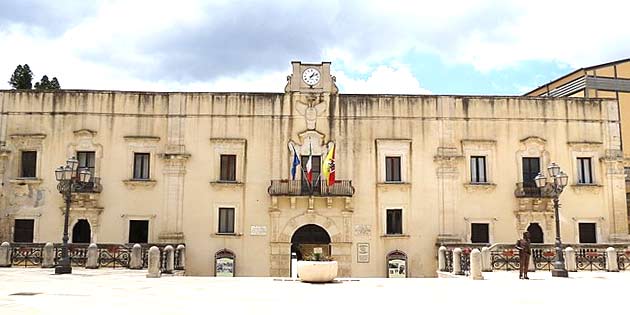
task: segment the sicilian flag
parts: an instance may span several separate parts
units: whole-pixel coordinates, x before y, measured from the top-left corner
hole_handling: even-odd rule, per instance
[[[294,147],[292,145],[294,155],[293,158],[292,166],[291,170],[292,180],[295,180],[296,170],[297,170],[297,166],[299,166],[301,162],[298,156]]]
[[[332,145],[328,152],[326,157],[323,163],[323,175],[327,182],[328,186],[332,186],[335,182],[335,145],[333,142]]]
[[[307,179],[309,183],[312,183],[312,179],[313,175],[312,170],[312,146],[310,146],[310,150],[309,157],[306,164]]]

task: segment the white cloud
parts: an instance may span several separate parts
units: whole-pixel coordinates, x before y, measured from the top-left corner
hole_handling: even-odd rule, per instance
[[[355,79],[349,76],[345,72],[341,71],[335,73],[341,93],[356,94],[432,94],[429,90],[423,88],[407,66],[398,65],[396,66],[380,66],[370,73],[367,79]]]

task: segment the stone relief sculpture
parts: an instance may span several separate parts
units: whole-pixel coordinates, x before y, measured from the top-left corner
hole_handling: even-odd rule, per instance
[[[320,102],[316,104],[315,103],[319,98],[312,97],[308,99],[307,103],[300,101],[296,101],[296,108],[299,113],[305,117],[306,124],[308,130],[316,130],[316,121],[319,116],[326,111],[326,105],[327,105],[325,101]]]

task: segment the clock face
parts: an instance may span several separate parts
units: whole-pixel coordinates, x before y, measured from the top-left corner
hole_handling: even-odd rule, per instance
[[[303,75],[302,77],[304,82],[309,85],[312,86],[316,85],[320,80],[320,73],[317,69],[313,68],[306,68],[308,69],[304,70]]]

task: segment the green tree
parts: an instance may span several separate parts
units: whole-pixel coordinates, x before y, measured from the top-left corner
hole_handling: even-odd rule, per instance
[[[56,77],[55,78],[54,76],[52,80],[49,80],[48,76],[44,75],[40,81],[35,83],[34,88],[37,90],[55,90],[60,89],[60,85]]]
[[[56,90],[60,89],[60,85],[56,77],[53,77],[52,81],[51,82],[51,89]]]
[[[33,74],[28,64],[23,65],[18,65],[15,70],[8,83],[15,89],[32,89],[32,78]]]

